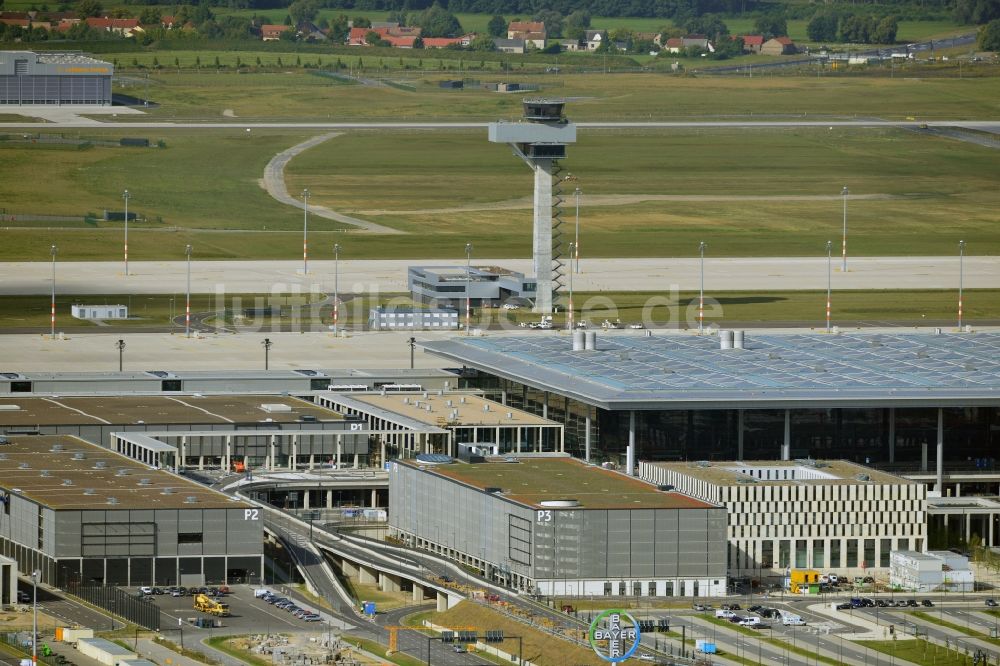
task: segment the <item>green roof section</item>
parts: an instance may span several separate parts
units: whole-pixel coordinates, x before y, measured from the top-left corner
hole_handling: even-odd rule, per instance
[[[424,466],[413,460],[402,460],[398,462],[421,468],[426,472],[448,478],[484,491],[488,488],[501,488],[499,496],[518,503],[538,508],[571,509],[711,509],[713,505],[676,492],[665,492],[646,482],[568,457],[550,457],[508,456],[501,458],[488,458],[486,462],[468,463],[457,461],[449,464]],[[576,499],[580,506],[562,506],[544,507],[542,502]]]

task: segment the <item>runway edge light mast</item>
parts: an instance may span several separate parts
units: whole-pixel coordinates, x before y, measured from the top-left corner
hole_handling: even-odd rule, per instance
[[[558,292],[563,275],[562,240],[559,231],[562,199],[558,190],[553,198],[553,176],[560,172],[559,160],[566,158],[566,144],[576,143],[576,126],[563,116],[564,99],[523,99],[524,122],[495,122],[489,124],[488,137],[490,142],[507,144],[534,172],[533,235],[533,268],[536,280],[535,313],[551,314],[553,309],[553,294]]]

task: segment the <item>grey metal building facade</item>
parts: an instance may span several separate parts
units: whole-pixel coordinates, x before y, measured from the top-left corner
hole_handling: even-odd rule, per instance
[[[107,106],[112,104],[112,90],[113,64],[95,59],[78,53],[36,53],[29,51],[0,51],[0,105],[96,105]]]
[[[417,547],[428,549],[484,571],[487,578],[523,591],[545,594],[616,596],[717,596],[726,593],[726,509],[706,504],[681,508],[625,508],[624,501],[619,508],[562,508],[534,505],[436,473],[434,467],[410,460],[390,463],[389,532]]]
[[[16,559],[20,572],[42,571],[42,582],[61,587],[82,584],[147,585],[202,584],[259,580],[263,567],[262,517],[258,508],[162,471],[152,470],[129,459],[74,438],[59,436],[10,437],[0,448],[0,554]]]

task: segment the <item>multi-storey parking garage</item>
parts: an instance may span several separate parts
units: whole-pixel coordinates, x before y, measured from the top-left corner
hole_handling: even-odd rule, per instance
[[[724,594],[726,587],[725,509],[676,492],[661,492],[653,485],[557,454],[523,454],[470,463],[456,462],[444,455],[390,462],[390,532],[417,547],[426,548],[479,569],[493,580],[525,591],[564,595],[711,596]]]
[[[244,581],[263,572],[262,521],[257,508],[167,472],[158,470],[74,437],[60,435],[10,436],[0,440],[0,552],[15,559],[21,572],[41,570],[43,582],[62,587],[93,584],[144,585],[198,584]]]

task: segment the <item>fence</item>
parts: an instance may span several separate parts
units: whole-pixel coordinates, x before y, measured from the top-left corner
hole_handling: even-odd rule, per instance
[[[16,652],[23,653],[26,657],[30,657],[32,651],[31,646],[31,631],[22,631],[20,632],[8,632],[0,633],[0,643],[9,646]],[[55,658],[51,656],[45,656],[43,648],[43,641],[39,640],[37,644],[38,648],[38,662],[49,666],[58,666]]]
[[[100,607],[130,622],[150,630],[159,631],[161,624],[160,609],[154,604],[143,600],[119,588],[110,586],[94,586],[70,585],[67,590],[72,594],[90,603]]]

